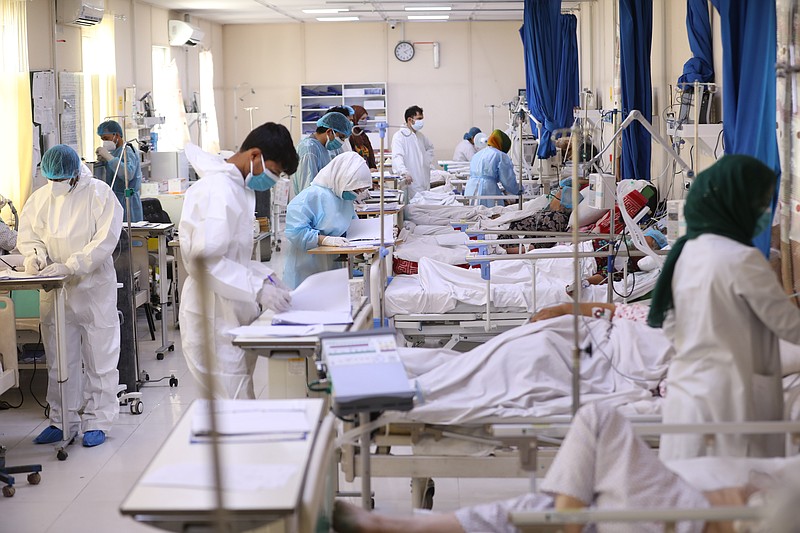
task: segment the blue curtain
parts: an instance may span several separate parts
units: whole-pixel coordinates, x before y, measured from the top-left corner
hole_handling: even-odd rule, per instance
[[[556,151],[550,134],[559,127],[556,121],[556,99],[559,77],[559,63],[561,56],[561,35],[559,19],[560,15],[561,0],[525,0],[523,23],[520,33],[523,43],[526,79],[526,93],[531,114],[544,125],[537,154],[541,158],[551,157]],[[536,126],[532,123],[531,128],[536,132]]]
[[[571,127],[574,121],[574,108],[580,106],[580,94],[577,35],[577,16],[570,14],[561,14],[560,19],[561,47],[558,84],[556,96],[555,121],[558,128],[566,128]]]
[[[651,120],[652,110],[651,59],[652,24],[652,0],[619,0],[620,29],[621,79],[623,116],[634,110],[639,110],[647,120]],[[639,179],[650,180],[651,150],[651,137],[641,124],[635,123],[622,132],[622,156],[621,175],[623,179]]]
[[[721,29],[723,56],[723,107],[725,154],[747,154],[759,159],[780,175],[780,164],[776,128],[776,78],[775,71],[777,38],[775,2],[760,0],[711,0],[721,15]],[[767,230],[752,241],[768,257],[771,231]],[[773,211],[779,192],[779,182],[778,178],[773,201]]]
[[[684,65],[682,75],[678,78],[678,83],[693,83],[697,81],[703,83],[714,82],[712,38],[712,32],[708,8],[708,0],[687,0],[687,8],[686,23],[690,47],[693,55]]]

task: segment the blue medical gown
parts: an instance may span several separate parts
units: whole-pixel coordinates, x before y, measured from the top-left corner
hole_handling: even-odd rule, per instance
[[[143,221],[143,212],[140,194],[142,179],[139,156],[130,146],[124,145],[110,152],[114,159],[100,164],[105,166],[105,180],[108,185],[111,185],[116,170],[117,178],[112,188],[113,191],[123,208],[123,221],[127,221],[127,211],[124,191],[125,189],[125,167],[119,161],[122,154],[123,146],[127,152],[127,167],[129,188],[134,190],[130,198],[131,210],[131,222]]]
[[[465,196],[494,196],[504,194],[499,187],[500,182],[505,189],[505,194],[515,195],[519,194],[519,185],[516,180],[512,161],[507,154],[491,146],[487,147],[477,152],[470,161],[470,177],[466,185]],[[477,201],[474,200],[470,203],[491,207],[502,203],[502,201],[485,199]]]
[[[330,162],[331,156],[328,150],[312,135],[301,140],[297,146],[297,150],[299,161],[297,171],[293,174],[292,179],[294,190],[294,194],[297,195],[309,186],[318,172]]]
[[[284,283],[291,288],[295,288],[310,275],[333,269],[335,256],[327,255],[311,255],[306,251],[318,247],[318,235],[331,236],[343,236],[348,229],[355,213],[352,201],[339,198],[331,189],[313,184],[298,195],[288,204],[286,219],[285,234],[288,245],[283,278]]]

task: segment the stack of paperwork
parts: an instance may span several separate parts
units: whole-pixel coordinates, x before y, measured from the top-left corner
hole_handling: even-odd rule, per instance
[[[272,321],[273,325],[284,324],[306,325],[317,324],[349,324],[353,321],[352,317],[348,273],[346,269],[338,269],[315,274],[305,279],[296,289],[291,292],[292,299],[290,310],[275,314]]]

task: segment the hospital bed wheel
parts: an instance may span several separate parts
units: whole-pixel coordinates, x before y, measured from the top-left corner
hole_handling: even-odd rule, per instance
[[[171,345],[168,347],[168,351],[171,352],[173,352],[175,347],[173,346],[175,345]]]
[[[135,415],[139,415],[142,414],[143,410],[143,402],[140,400],[136,400],[131,403],[130,404],[130,410],[131,414]]]
[[[177,387],[178,385],[178,379],[175,377],[171,377],[169,380],[169,386],[172,387]]]
[[[67,459],[68,455],[68,453],[64,450],[59,450],[57,453],[57,459],[60,461],[64,461]]]
[[[10,486],[4,486],[2,489],[3,496],[8,497],[13,497],[15,493],[15,489],[14,487],[9,485]]]
[[[433,501],[435,493],[435,484],[433,479],[429,477],[423,498],[422,503],[422,509],[432,510],[433,506]]]
[[[37,485],[39,484],[41,480],[41,476],[39,472],[33,472],[35,473],[30,473],[27,477],[28,484],[29,483],[33,485]]]
[[[156,356],[157,358],[157,360],[163,360],[164,358],[164,353],[162,352],[157,352]]]
[[[373,497],[371,497],[370,502],[370,509],[373,510],[375,509],[375,498]]]

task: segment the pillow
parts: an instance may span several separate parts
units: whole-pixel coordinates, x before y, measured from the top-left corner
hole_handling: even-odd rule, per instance
[[[578,217],[578,227],[583,227],[597,222],[609,210],[596,209],[590,205],[594,202],[595,194],[595,190],[590,190],[588,187],[580,191],[584,199],[579,203],[578,208],[573,210],[573,212],[570,216],[568,227],[572,227],[574,221],[576,216]]]

